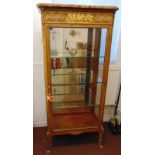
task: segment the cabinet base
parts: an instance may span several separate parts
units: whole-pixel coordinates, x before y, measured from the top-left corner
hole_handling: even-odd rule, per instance
[[[53,145],[52,147],[53,141],[53,136],[55,136],[51,134],[49,130],[47,133],[47,140],[48,150],[46,151],[46,155],[52,155],[52,149]],[[101,129],[99,130],[101,131],[97,131],[99,135],[98,141],[99,143],[99,147],[102,148],[103,148],[103,136],[104,132],[103,128]],[[72,134],[68,133],[68,135],[78,135],[76,132],[78,131],[75,132],[72,132]],[[84,132],[80,132],[80,134],[83,133],[88,133],[85,131],[86,132],[82,131]],[[93,131],[92,133],[94,133]]]

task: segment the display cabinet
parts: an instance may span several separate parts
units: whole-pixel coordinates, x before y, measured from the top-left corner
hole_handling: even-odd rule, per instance
[[[41,3],[37,5],[41,13],[43,41],[44,57],[44,70],[46,99],[47,119],[48,126],[47,130],[48,148],[48,152],[50,155],[52,148],[52,136],[67,134],[76,135],[87,132],[98,132],[99,136],[99,144],[101,148],[103,145],[103,121],[105,101],[109,66],[113,26],[115,13],[119,8],[112,6],[91,6],[73,5],[45,4]]]

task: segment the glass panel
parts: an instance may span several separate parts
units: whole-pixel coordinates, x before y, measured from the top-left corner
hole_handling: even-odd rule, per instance
[[[105,45],[106,41],[107,29],[102,29],[101,32],[101,38],[100,51],[100,57],[103,57],[105,53],[105,49],[106,43]],[[100,61],[98,62],[103,63],[104,61],[104,59],[100,59]]]
[[[59,73],[61,74],[53,74],[52,77],[52,87],[54,86],[58,86],[73,85],[86,85],[87,83],[91,83],[90,84],[92,83],[97,84],[95,83],[100,83],[102,82],[102,78],[101,77],[99,78],[95,81],[93,81],[93,71],[90,71],[90,75],[89,75],[90,77],[89,82],[86,81],[86,70],[75,69],[77,70],[73,71],[68,71],[68,73],[64,73],[63,75],[63,71],[61,72]],[[101,72],[100,70],[99,72]]]
[[[89,93],[89,100],[86,99],[85,88],[86,87],[76,86],[72,87],[68,86],[63,86],[63,89],[62,87],[58,88],[59,93],[57,93],[53,92],[53,104],[53,108],[62,108],[67,107],[65,108],[76,106],[98,106],[100,101],[98,100],[100,97],[101,84],[95,84],[97,85],[92,85],[89,87],[89,91],[86,93]],[[94,95],[95,89],[96,87],[97,94],[96,96]],[[55,89],[54,87],[53,89]]]
[[[87,40],[88,34],[88,28],[52,28],[50,31],[50,42],[51,56],[52,58],[59,57],[86,57],[87,55],[87,50],[88,44]],[[89,45],[91,45],[91,51],[92,49],[90,56],[93,56],[94,50],[94,42],[93,42]],[[93,29],[89,30],[92,32],[91,35],[91,39],[93,39],[94,35]]]
[[[103,63],[102,66],[98,62],[104,62],[104,55],[100,55],[100,51],[101,29],[87,28],[50,28],[50,47],[51,67],[51,71],[52,99],[53,110],[56,109],[79,108],[80,107],[94,107],[99,106],[100,100],[100,94],[102,82],[103,68]],[[105,51],[105,46],[101,48]],[[106,33],[106,28],[105,31]]]

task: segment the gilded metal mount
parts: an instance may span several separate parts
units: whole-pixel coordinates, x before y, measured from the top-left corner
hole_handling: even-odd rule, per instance
[[[48,94],[46,98],[47,102],[52,102],[52,95],[50,94]]]

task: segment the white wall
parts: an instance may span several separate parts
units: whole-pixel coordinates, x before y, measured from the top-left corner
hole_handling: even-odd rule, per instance
[[[41,18],[36,6],[37,1],[34,5],[34,15],[33,13],[34,20],[33,18],[34,23],[33,28],[33,61],[33,89],[34,87],[33,94],[34,92],[33,103],[34,110],[33,117],[34,117],[33,120],[34,126],[45,126],[46,124],[46,113],[44,89],[44,78],[43,55],[43,51],[41,33]],[[106,105],[114,105],[115,103],[117,93],[120,81],[120,53],[121,41],[119,37],[119,45],[117,55],[117,60],[115,64],[111,64],[110,67],[109,74],[109,78],[107,91],[106,100]],[[105,120],[108,120],[110,115],[107,113],[105,113]],[[48,1],[46,2],[50,2],[52,1]]]
[[[36,4],[42,2],[41,0],[36,0],[34,1],[33,10],[33,117],[34,127],[37,123],[38,126],[42,125],[40,126],[46,125],[46,112],[45,101],[45,97],[44,92],[45,94],[44,87],[44,77],[43,58],[43,48],[42,41],[41,22],[41,17],[39,12],[36,6]],[[46,2],[52,2],[49,0],[43,1]]]

